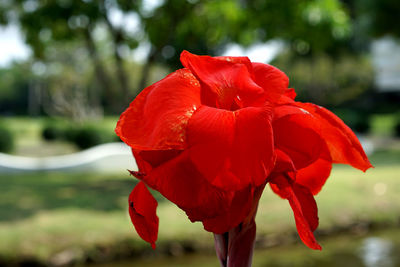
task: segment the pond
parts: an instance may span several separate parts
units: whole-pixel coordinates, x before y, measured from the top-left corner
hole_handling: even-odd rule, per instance
[[[300,244],[283,246],[264,249],[256,249],[253,261],[253,267],[269,266],[274,267],[318,267],[322,266],[327,267],[395,267],[400,266],[400,229],[388,230],[373,232],[366,236],[358,236],[347,234],[323,239],[319,238],[323,251],[313,251]],[[127,262],[115,262],[111,264],[107,264],[89,265],[93,267],[121,267],[136,266],[145,267],[155,266],[159,267],[170,266],[178,267],[183,266],[198,267],[203,266],[218,267],[219,265],[215,254],[209,253],[195,253],[178,257],[155,257],[149,256]]]

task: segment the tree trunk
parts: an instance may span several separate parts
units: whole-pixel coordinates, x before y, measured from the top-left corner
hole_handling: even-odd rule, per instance
[[[113,93],[111,82],[107,72],[106,72],[98,54],[92,34],[89,28],[84,31],[84,35],[86,43],[86,47],[93,62],[95,70],[95,74],[98,86],[104,94],[106,100],[108,104],[110,104],[112,109],[118,108],[116,106],[115,96]]]
[[[106,11],[103,11],[103,16],[112,37],[114,49],[113,53],[114,55],[116,76],[118,80],[122,95],[122,101],[130,101],[131,99],[128,77],[124,68],[124,63],[122,58],[118,51],[119,46],[124,42],[122,34],[120,30],[115,29],[108,17]]]
[[[137,89],[137,92],[139,92],[145,88],[147,83],[150,72],[151,67],[155,60],[155,58],[158,52],[156,49],[152,48],[149,53],[148,57],[145,64],[143,66],[140,80],[139,81]]]

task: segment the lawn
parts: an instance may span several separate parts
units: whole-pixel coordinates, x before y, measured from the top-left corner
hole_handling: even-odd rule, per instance
[[[47,262],[67,254],[79,261],[88,258],[97,260],[105,255],[132,256],[132,252],[149,254],[150,246],[139,238],[131,225],[127,210],[127,196],[137,182],[125,172],[114,174],[99,174],[87,173],[73,174],[50,172],[10,175],[0,174],[0,265],[2,260],[33,258]],[[346,229],[359,223],[383,225],[394,225],[398,223],[400,211],[400,164],[399,142],[395,140],[396,146],[377,150],[370,158],[375,167],[365,173],[340,165],[336,166],[324,189],[317,197],[320,219],[320,237],[325,233],[332,233],[332,229]],[[157,253],[175,253],[187,245],[191,248],[212,248],[212,235],[203,230],[201,223],[190,223],[183,212],[156,193],[159,204],[160,229]],[[17,144],[15,154],[36,156],[75,152],[77,147],[64,143],[51,143],[43,141],[40,134],[42,125],[46,123],[46,119],[10,118],[2,120],[15,132]],[[295,226],[292,212],[288,203],[275,195],[267,187],[261,200],[257,217],[258,235],[260,241],[266,237],[294,236]],[[375,137],[384,138],[390,136],[393,125],[393,117],[380,115],[373,118],[372,131]],[[112,133],[117,117],[108,117],[102,123],[103,127]],[[296,236],[296,243],[300,242]]]
[[[120,255],[125,243],[133,251],[151,250],[149,246],[138,238],[131,225],[127,212],[127,197],[136,181],[126,173],[110,175],[90,174],[38,173],[21,175],[0,175],[0,192],[2,196],[0,203],[0,258],[34,257],[46,261],[59,253],[67,251],[74,253],[77,258],[83,258],[99,249],[108,250],[116,249]],[[383,155],[379,153],[370,157],[376,168],[363,173],[345,166],[336,166],[331,177],[317,199],[320,212],[320,230],[326,230],[339,227],[345,228],[357,222],[385,223],[394,225],[399,220],[400,204],[400,180],[398,175],[400,166],[395,164],[400,158],[399,151]],[[159,202],[158,214],[160,218],[159,251],[165,250],[171,243],[190,242],[192,247],[212,247],[212,236],[203,230],[200,223],[191,224],[183,212],[157,194]],[[274,195],[268,187],[262,197],[257,218],[258,236],[291,235],[295,230],[293,217],[288,203]]]

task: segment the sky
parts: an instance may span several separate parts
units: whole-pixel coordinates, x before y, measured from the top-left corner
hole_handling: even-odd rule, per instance
[[[30,48],[24,43],[23,38],[17,26],[13,25],[5,27],[0,26],[0,67],[4,67],[11,63],[14,60],[22,60],[27,58],[31,53]]]

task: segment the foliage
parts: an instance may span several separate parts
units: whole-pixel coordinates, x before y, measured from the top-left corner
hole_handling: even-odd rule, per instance
[[[303,68],[314,68],[316,83],[311,87],[320,88],[321,82],[324,88],[315,92],[319,95],[322,89],[330,91],[322,102],[339,103],[360,94],[372,75],[363,80],[370,71],[365,60],[361,56],[351,57],[346,64],[345,57],[367,51],[371,37],[386,34],[399,35],[397,15],[400,6],[397,0],[344,0],[286,0],[276,1],[254,0],[250,1],[228,0],[183,1],[179,0],[151,1],[146,0],[52,1],[0,1],[0,24],[18,24],[24,32],[27,43],[34,51],[34,58],[29,64],[14,66],[7,70],[0,70],[0,75],[7,78],[0,80],[0,112],[16,114],[27,113],[34,115],[39,114],[62,115],[72,117],[76,120],[102,116],[103,112],[110,113],[119,113],[139,91],[152,82],[150,70],[157,64],[164,64],[173,70],[179,67],[179,54],[184,49],[200,54],[216,55],[221,53],[228,44],[235,43],[245,46],[274,39],[280,39],[296,57],[292,57],[283,65],[295,62],[296,74]],[[148,45],[147,57],[142,67],[132,60],[133,51],[139,44]],[[321,73],[335,69],[340,71],[339,79],[326,88],[324,80],[332,73]],[[335,58],[340,58],[343,69],[332,67]],[[349,90],[341,90],[338,97],[333,92],[344,83]],[[349,69],[357,60],[362,63],[354,69]],[[302,86],[311,82],[298,82]],[[353,73],[346,77],[345,72]],[[155,81],[164,75],[159,74]]]
[[[396,123],[395,126],[395,130],[394,128],[395,132],[395,136],[397,137],[400,137],[400,118],[398,118]],[[398,117],[400,117],[399,115]]]
[[[29,96],[33,93],[35,89],[32,83],[32,78],[33,76],[30,70],[30,63],[25,63],[17,64],[17,63],[12,65],[8,68],[4,68],[0,69],[0,113],[10,115],[31,113],[32,115],[36,115],[37,111],[34,103],[29,101]]]
[[[345,8],[340,1],[332,0],[316,0],[310,1],[300,0],[266,1],[262,0],[248,1],[225,0],[221,1],[190,1],[184,2],[177,0],[166,0],[149,15],[142,14],[144,28],[153,49],[149,59],[167,63],[173,68],[179,67],[179,52],[185,49],[197,54],[203,54],[214,55],[220,53],[228,43],[236,43],[247,46],[257,42],[263,42],[278,38],[290,44],[301,54],[307,54],[311,51],[336,50],[339,43],[343,42],[349,37],[350,25],[349,17]],[[139,1],[139,10],[147,1]]]
[[[325,54],[320,54],[310,57],[297,57],[291,53],[284,53],[274,60],[273,64],[283,70],[290,78],[290,86],[296,89],[299,101],[313,102],[328,107],[337,106],[357,97],[369,90],[373,81],[373,71],[370,60],[362,56],[345,55],[335,58],[330,57]]]
[[[42,137],[46,140],[50,141],[57,140],[61,140],[73,143],[80,149],[85,149],[104,143],[117,141],[114,132],[106,127],[100,125],[88,124],[84,124],[68,123],[66,122],[62,123],[55,121],[49,122],[43,127],[42,132]]]
[[[102,134],[102,132],[95,128],[91,127],[85,127],[75,130],[74,138],[74,142],[79,148],[84,149],[92,147],[100,144],[104,142],[104,138]]]
[[[339,117],[353,130],[358,133],[366,133],[370,132],[371,128],[371,118],[370,114],[367,113],[359,110],[356,110],[348,108],[340,108],[338,109],[334,109],[334,113]]]
[[[378,37],[386,35],[392,35],[400,37],[400,27],[398,16],[400,12],[400,2],[396,0],[355,0],[351,1],[353,4],[358,16],[357,23],[361,24],[364,28],[362,29],[374,37]]]
[[[230,42],[245,45],[277,38],[293,43],[295,47],[309,46],[312,51],[336,47],[334,40],[341,40],[347,36],[349,22],[345,7],[337,0],[296,1],[292,0],[274,1],[245,1],[231,0],[215,1],[211,0],[197,1],[165,0],[152,3],[145,0],[132,1],[128,0],[72,1],[43,1],[22,0],[0,2],[0,23],[18,23],[24,32],[27,44],[33,49],[35,60],[44,67],[48,85],[44,90],[53,97],[57,95],[58,101],[73,96],[74,101],[81,99],[85,100],[78,107],[87,105],[95,109],[100,105],[106,105],[111,112],[120,112],[133,96],[148,84],[150,67],[157,63],[165,63],[172,68],[180,67],[178,60],[180,52],[185,49],[197,53],[214,55],[221,52]],[[140,44],[146,42],[150,45],[150,51],[142,69],[134,68],[134,76],[130,67],[132,51]]]
[[[14,148],[14,138],[13,134],[10,129],[8,129],[5,125],[1,124],[0,125],[0,152],[11,152]]]
[[[47,121],[45,125],[43,126],[41,134],[42,138],[46,140],[46,141],[50,141],[61,140],[65,139],[65,125],[62,124],[58,122],[51,120],[52,121]]]
[[[274,38],[279,38],[287,41],[295,52],[301,55],[319,53],[323,51],[332,54],[336,54],[349,39],[351,32],[351,23],[349,15],[345,5],[341,1],[329,0],[305,1],[288,0],[280,1],[270,1],[256,0],[248,2],[250,12],[249,17],[255,23],[262,34],[262,40],[265,41]]]

